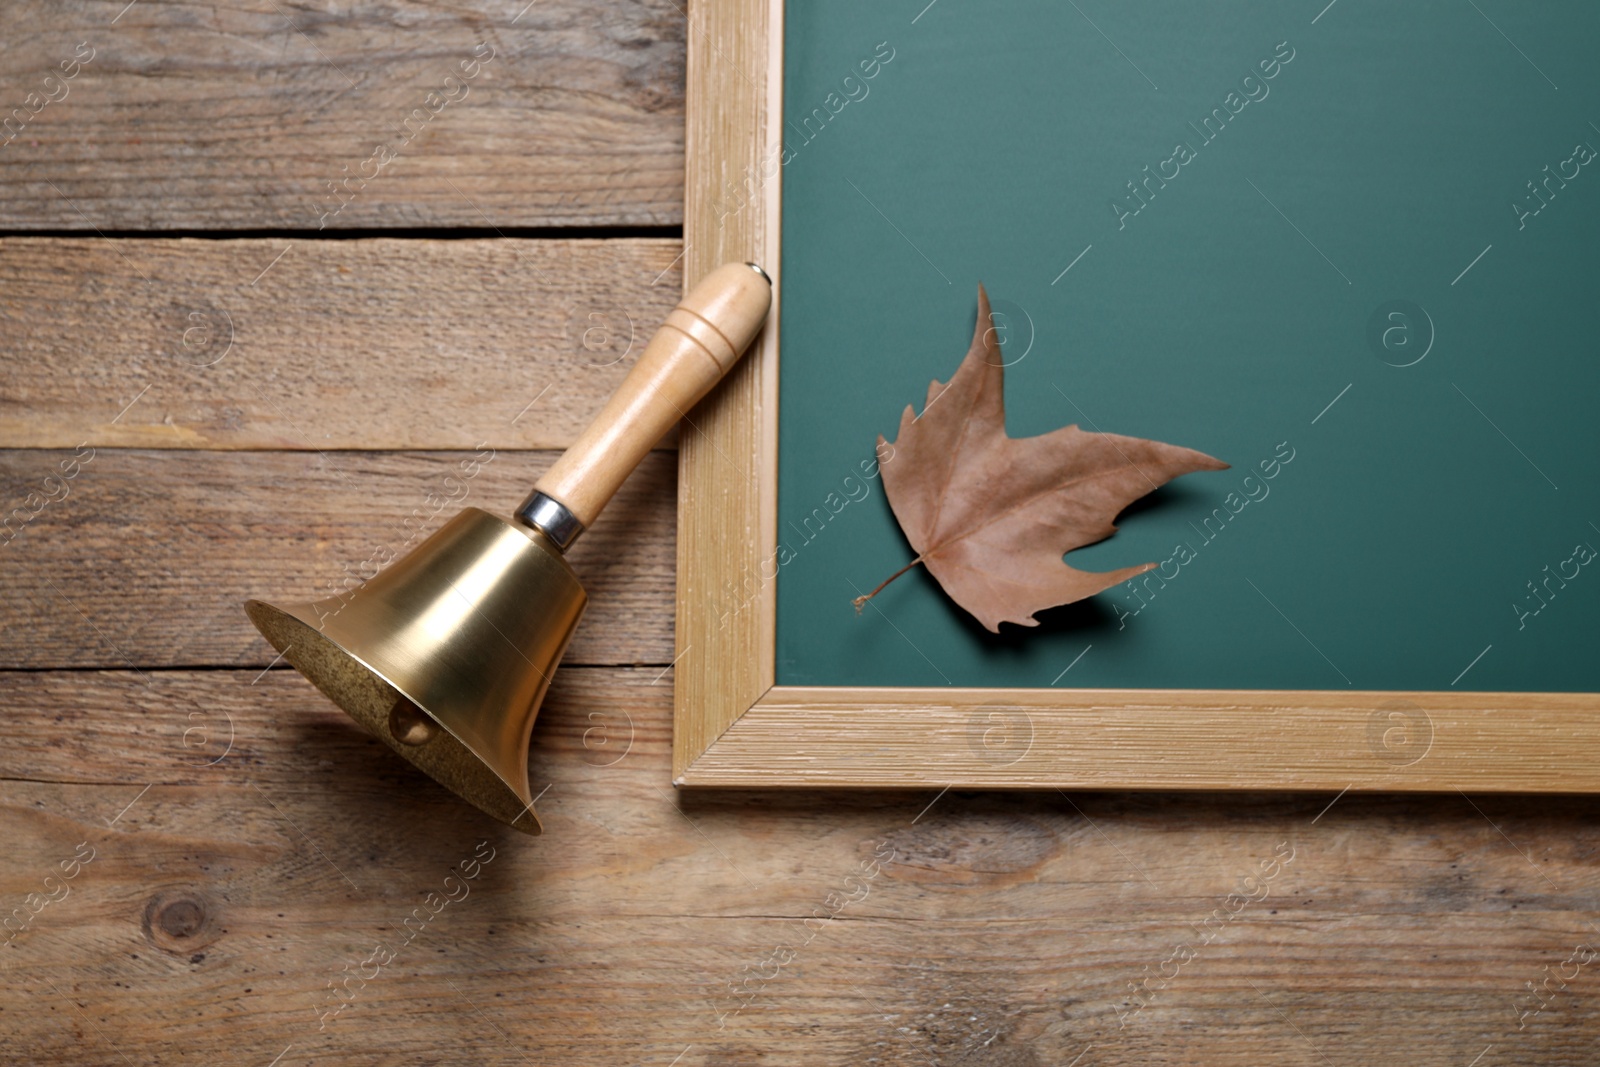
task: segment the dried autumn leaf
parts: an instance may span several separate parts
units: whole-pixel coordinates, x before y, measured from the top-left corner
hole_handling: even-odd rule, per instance
[[[1154,562],[1103,573],[1080,571],[1062,561],[1066,552],[1101,541],[1115,532],[1114,518],[1130,503],[1177,476],[1194,471],[1226,469],[1228,465],[1198,451],[1144,439],[1081,430],[1074,424],[1029,439],[1006,436],[1002,358],[986,292],[979,286],[977,325],[970,349],[948,386],[932,381],[921,417],[908,404],[889,460],[880,468],[890,504],[917,558],[855,603],[858,608],[895,578],[920,562],[952,598],[993,633],[1002,621],[1036,627],[1035,612],[1086,598],[1155,567]]]

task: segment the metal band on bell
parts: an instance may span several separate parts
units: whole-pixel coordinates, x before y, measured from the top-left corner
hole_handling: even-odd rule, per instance
[[[526,525],[539,529],[560,549],[564,552],[584,530],[584,526],[564,504],[536,490],[515,513],[515,518]]]

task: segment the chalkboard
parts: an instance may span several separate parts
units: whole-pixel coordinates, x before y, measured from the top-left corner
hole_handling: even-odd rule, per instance
[[[1501,0],[1157,3],[919,0],[873,3],[789,3],[784,28],[778,527],[776,677],[780,685],[1600,691],[1600,450],[1595,427],[1600,385],[1600,126],[1600,7],[1570,1],[1517,6]],[[986,285],[1005,348],[1009,433],[1022,437],[1069,424],[1193,446],[1233,464],[1229,471],[1186,476],[1126,511],[1113,538],[1070,555],[1072,566],[1098,571],[1155,560],[1160,575],[1042,615],[1040,628],[984,632],[919,567],[889,586],[858,617],[851,601],[912,559],[871,463],[878,434],[893,438],[905,405],[921,408],[931,379],[948,380],[972,338],[978,283]]]

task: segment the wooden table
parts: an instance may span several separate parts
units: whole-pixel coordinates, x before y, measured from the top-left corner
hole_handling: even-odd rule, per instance
[[[246,596],[307,597],[360,579],[374,553],[402,546],[464,502],[506,511],[614,387],[679,290],[685,15],[673,0],[352,4],[302,0],[208,7],[157,0],[21,0],[1,8],[0,250],[0,584],[4,936],[0,1063],[146,1064],[466,1063],[541,1064],[1583,1064],[1596,1062],[1600,996],[1596,804],[1591,799],[1428,796],[675,792],[669,780],[675,484],[673,442],[665,440],[573,557],[593,604],[536,728],[532,775],[546,834],[531,840],[486,820],[366,737],[270,651],[239,610]],[[466,867],[478,875],[446,900],[446,877]],[[457,477],[461,458],[488,456],[476,478]]]

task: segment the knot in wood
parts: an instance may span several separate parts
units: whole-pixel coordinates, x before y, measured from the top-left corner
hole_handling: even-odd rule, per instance
[[[160,891],[147,902],[142,925],[147,938],[161,950],[175,954],[191,956],[191,962],[200,962],[193,955],[215,940],[221,931],[216,922],[215,909],[199,894],[189,889],[169,889]]]

